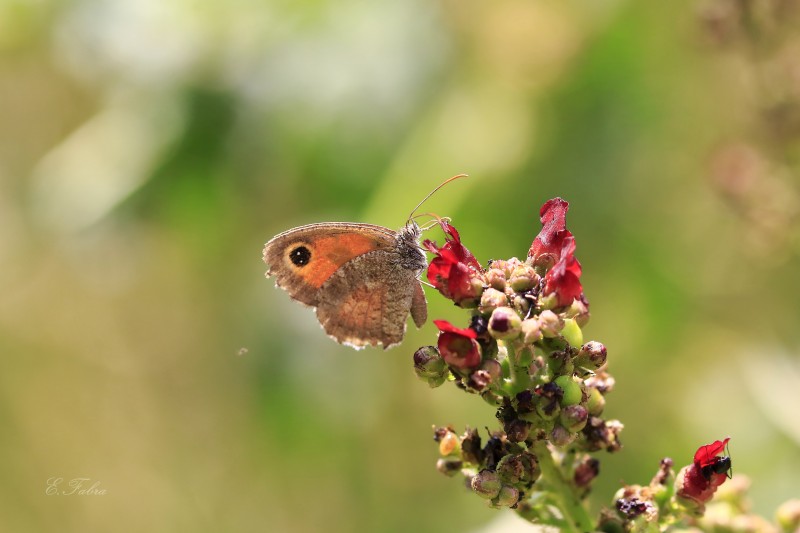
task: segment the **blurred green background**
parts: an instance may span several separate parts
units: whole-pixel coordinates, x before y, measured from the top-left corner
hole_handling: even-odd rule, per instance
[[[425,210],[449,216],[479,260],[524,256],[539,227],[538,208],[554,195],[571,201],[568,225],[575,235],[593,316],[584,336],[605,342],[618,388],[609,396],[606,414],[625,423],[623,452],[602,460],[592,505],[607,503],[620,482],[647,483],[664,455],[685,465],[699,445],[730,435],[734,472],[751,476],[753,507],[769,517],[778,503],[800,493],[800,230],[800,34],[796,3],[785,0],[674,2],[502,0],[292,2],[145,0],[0,1],[0,528],[4,531],[479,531],[503,516],[436,470],[431,424],[495,428],[491,408],[449,386],[431,390],[414,377],[410,356],[419,345],[435,343],[436,330],[430,323],[388,352],[342,348],[325,337],[312,315],[263,277],[262,246],[274,234],[302,223],[357,220],[399,228],[414,205],[434,186],[458,172],[471,174],[432,197]],[[104,495],[47,496],[46,483],[50,477],[86,478],[108,492]],[[462,323],[465,316],[429,289],[430,316]]]

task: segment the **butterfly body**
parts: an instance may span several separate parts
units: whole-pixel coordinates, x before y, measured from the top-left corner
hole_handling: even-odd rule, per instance
[[[398,231],[371,224],[329,222],[306,225],[286,231],[276,236],[265,245],[263,259],[268,266],[267,277],[274,277],[278,286],[287,291],[292,298],[316,309],[317,318],[327,334],[338,342],[360,348],[367,345],[389,347],[400,342],[404,335],[409,313],[419,328],[427,319],[427,303],[418,277],[427,265],[426,257],[418,246],[420,227],[411,221]]]

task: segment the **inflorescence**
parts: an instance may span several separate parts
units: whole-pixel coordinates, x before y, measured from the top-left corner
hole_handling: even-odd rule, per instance
[[[465,328],[443,320],[434,321],[439,330],[437,345],[418,348],[413,357],[416,374],[433,388],[449,382],[468,393],[478,395],[495,409],[500,428],[482,435],[469,427],[460,433],[450,426],[434,428],[434,437],[439,447],[438,470],[448,476],[463,476],[474,493],[496,508],[509,507],[528,520],[566,530],[588,531],[598,529],[609,531],[636,530],[637,525],[676,522],[678,516],[698,516],[730,472],[730,456],[721,456],[728,439],[698,448],[694,461],[675,478],[671,459],[664,459],[649,486],[625,486],[595,522],[590,518],[583,504],[599,471],[600,461],[589,454],[600,451],[615,452],[621,450],[620,433],[624,426],[617,420],[602,418],[607,395],[616,383],[608,371],[606,346],[597,341],[584,342],[582,329],[589,320],[589,304],[580,282],[582,268],[575,256],[575,238],[566,227],[567,202],[557,197],[546,202],[539,211],[542,228],[529,249],[526,259],[493,260],[484,267],[462,243],[458,230],[445,220],[439,220],[447,241],[441,246],[427,239],[422,245],[434,255],[427,272],[428,281],[444,296],[469,313]]]

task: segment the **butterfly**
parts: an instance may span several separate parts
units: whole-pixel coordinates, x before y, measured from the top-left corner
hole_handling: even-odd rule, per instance
[[[458,175],[445,181],[425,197],[412,212],[404,226],[397,231],[377,225],[358,223],[328,222],[305,225],[280,233],[267,242],[263,251],[263,260],[269,266],[265,276],[275,278],[276,286],[286,290],[292,299],[316,309],[316,315],[325,332],[337,342],[357,348],[381,345],[385,349],[400,343],[403,339],[409,314],[418,328],[427,321],[427,303],[419,277],[427,265],[427,258],[418,244],[422,229],[412,218],[414,211],[435,192],[447,183],[465,175]]]

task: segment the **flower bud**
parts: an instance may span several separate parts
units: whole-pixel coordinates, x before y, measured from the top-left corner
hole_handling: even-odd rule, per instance
[[[459,458],[455,457],[445,457],[437,460],[436,467],[438,471],[445,475],[449,477],[453,477],[461,470],[462,466],[462,462]]]
[[[622,444],[619,439],[619,434],[624,427],[622,423],[617,420],[612,420],[606,421],[598,417],[591,416],[583,430],[586,441],[585,448],[589,451],[595,451],[603,449],[611,453],[621,450]]]
[[[576,486],[583,488],[588,487],[594,478],[598,477],[600,461],[595,458],[587,456],[575,467],[574,479]]]
[[[595,416],[599,416],[603,412],[605,405],[605,399],[598,389],[592,387],[588,389],[589,393],[589,397],[587,403],[587,408],[590,415]]]
[[[508,299],[505,293],[493,288],[488,288],[482,293],[479,309],[481,313],[490,313],[500,307],[508,306]]]
[[[494,260],[489,260],[488,265],[489,269],[496,269],[502,272],[503,276],[506,277],[505,271],[506,269],[506,264],[507,264],[506,260],[498,259],[492,259]]]
[[[586,303],[579,298],[576,298],[565,312],[565,316],[569,318],[574,318],[577,324],[582,328],[588,323],[590,316],[587,303]]]
[[[524,296],[516,293],[512,299],[512,306],[515,310],[521,316],[527,316],[530,310],[531,306],[531,301]]]
[[[511,442],[522,442],[527,439],[530,431],[530,423],[520,419],[515,419],[504,425],[504,430],[507,435],[508,440]]]
[[[535,412],[538,414],[541,419],[546,421],[551,420],[555,420],[560,414],[560,405],[556,399],[552,399],[540,398],[536,404]]]
[[[583,394],[580,385],[574,381],[571,375],[565,375],[555,378],[554,383],[564,392],[559,403],[563,406],[575,405],[581,402]]]
[[[492,499],[499,495],[502,485],[499,477],[496,472],[484,469],[474,476],[471,481],[471,487],[473,491],[481,497],[487,499]]]
[[[558,298],[556,293],[552,292],[552,293],[541,295],[538,300],[538,307],[545,310],[550,310],[554,308],[558,307]]]
[[[580,348],[576,361],[576,366],[592,369],[599,369],[604,365],[607,359],[607,352],[606,348],[603,344],[596,341],[589,341]]]
[[[507,485],[503,485],[500,490],[498,496],[492,499],[491,504],[497,507],[513,507],[519,500],[519,490],[513,486]]]
[[[555,255],[551,253],[542,253],[533,258],[532,266],[534,267],[539,274],[543,275],[554,266],[557,260]]]
[[[517,454],[510,454],[503,457],[497,464],[496,470],[502,481],[507,484],[516,485],[530,485],[538,479],[541,474],[538,459],[535,455],[527,451]]]
[[[557,337],[564,325],[562,319],[557,314],[550,310],[546,309],[540,313],[539,318],[540,329],[544,337],[551,338]]]
[[[487,388],[492,382],[492,376],[485,370],[480,369],[473,372],[469,377],[468,386],[478,392],[480,392]]]
[[[563,338],[568,342],[570,346],[577,347],[583,345],[583,334],[575,319],[565,319],[563,322],[563,327],[560,333]]]
[[[612,391],[615,385],[615,379],[603,369],[600,369],[596,374],[585,379],[584,382],[587,387],[592,387],[597,389],[604,395]]]
[[[490,318],[489,323],[489,332],[494,338],[507,340],[518,337],[521,331],[521,320],[518,314],[512,309],[508,307],[500,307],[495,309]]]
[[[658,510],[652,502],[640,498],[634,495],[630,497],[616,499],[615,506],[617,511],[629,521],[634,521],[639,517],[643,517],[635,523],[636,530],[645,531],[645,524],[654,522],[657,517]]]
[[[474,296],[471,298],[465,298],[457,302],[457,305],[465,309],[469,309],[477,307],[480,301],[485,285],[482,273],[476,271],[469,279],[469,293]]]
[[[490,287],[501,292],[505,290],[507,285],[507,280],[505,274],[501,269],[493,267],[487,270],[484,276],[487,284]]]
[[[779,506],[776,512],[776,518],[779,525],[783,531],[787,532],[800,530],[800,499],[793,499],[785,502]]]
[[[415,372],[420,379],[427,382],[432,387],[437,387],[445,382],[449,372],[446,362],[441,357],[438,350],[432,346],[426,346],[418,349],[413,356]]]
[[[476,465],[481,463],[485,455],[481,445],[481,439],[477,430],[467,428],[465,432],[461,437],[460,442],[462,459],[467,462]]]
[[[502,366],[497,360],[493,359],[487,359],[481,364],[481,369],[485,371],[489,374],[492,383],[499,383],[502,375]]]
[[[570,405],[562,408],[560,415],[560,422],[566,429],[572,432],[577,432],[582,430],[586,426],[588,419],[588,410],[584,407],[578,404],[579,405]]]
[[[571,432],[567,429],[560,425],[556,425],[550,433],[550,442],[555,446],[560,447],[565,446],[571,443],[575,438],[575,434]]]
[[[441,438],[439,441],[439,451],[442,456],[446,456],[450,455],[459,451],[459,439],[455,433],[451,431],[447,431]]]
[[[539,321],[533,317],[522,321],[521,327],[525,344],[532,344],[542,339],[542,335],[540,328]]]
[[[513,257],[509,259],[502,262],[502,267],[507,279],[510,278],[515,269],[525,264],[517,258]],[[491,265],[494,267],[497,265],[497,261]]]
[[[511,274],[508,280],[509,284],[514,291],[519,292],[527,291],[539,283],[539,277],[532,266],[523,264],[516,267]]]

